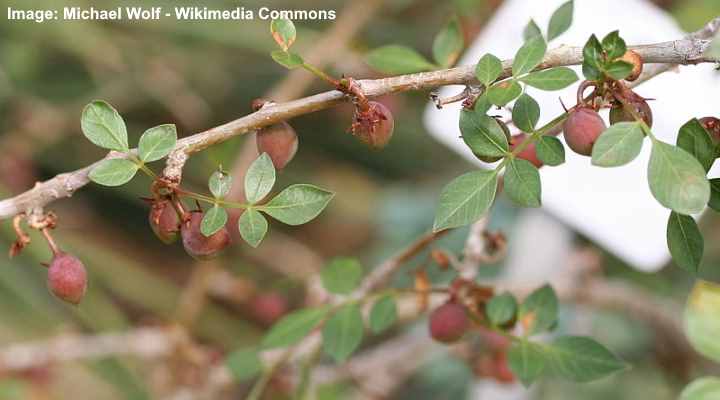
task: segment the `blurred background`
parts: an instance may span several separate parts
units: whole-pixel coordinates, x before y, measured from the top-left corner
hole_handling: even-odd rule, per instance
[[[274,223],[259,250],[237,244],[216,261],[196,264],[179,245],[166,246],[155,239],[147,224],[148,206],[139,198],[148,194],[149,181],[141,176],[117,190],[90,184],[71,198],[51,204],[59,218],[56,241],[84,261],[90,276],[88,295],[79,307],[68,306],[47,293],[43,263],[49,261],[50,253],[38,235],[33,234],[33,244],[15,259],[0,258],[0,399],[127,399],[192,398],[192,389],[205,383],[205,371],[235,349],[256,344],[269,325],[283,313],[304,306],[306,280],[334,256],[357,256],[368,269],[431,228],[438,192],[450,180],[471,166],[427,135],[421,121],[428,93],[412,92],[381,99],[395,115],[395,136],[382,152],[373,152],[346,133],[353,111],[350,105],[311,114],[290,121],[300,136],[299,154],[279,177],[280,187],[306,181],[338,193],[319,219],[298,228]],[[268,56],[275,47],[266,21],[218,22],[177,22],[171,19],[143,22],[12,22],[0,21],[0,193],[4,198],[31,188],[34,182],[90,164],[105,154],[82,137],[79,121],[82,107],[92,99],[105,99],[124,115],[132,144],[146,128],[164,123],[176,123],[180,136],[187,136],[250,113],[250,100],[262,96],[281,101],[329,89],[304,71],[288,72]],[[544,380],[530,392],[481,377],[476,364],[459,349],[438,346],[381,397],[366,393],[366,398],[461,399],[495,390],[512,394],[513,398],[672,399],[691,378],[715,368],[677,344],[677,332],[657,332],[657,325],[627,315],[621,307],[589,307],[565,300],[559,329],[591,334],[633,365],[633,369],[587,386]],[[198,6],[336,9],[338,21],[296,21],[299,36],[294,50],[335,75],[380,77],[363,62],[364,52],[387,43],[404,44],[430,55],[433,37],[453,14],[460,14],[467,43],[477,34],[502,0],[468,0],[258,1],[208,1]],[[603,276],[662,304],[670,317],[678,319],[693,279],[673,266],[653,275],[634,271],[581,236],[575,236],[565,258],[599,267]],[[191,158],[184,171],[184,186],[205,192],[207,177],[220,163],[239,180],[248,164],[257,155],[251,134],[215,146]],[[65,362],[45,362],[43,357],[53,350],[72,358],[72,338],[88,335],[146,332],[149,336],[121,336],[120,340],[137,340],[116,349],[106,342],[97,355]],[[713,0],[657,0],[688,31],[697,30],[720,11],[720,2]],[[507,234],[510,253],[515,235],[533,235],[526,224],[516,229],[524,213],[501,197],[492,212],[491,227]],[[709,268],[720,260],[720,219],[709,214],[700,222],[707,242],[701,275],[712,280],[720,277]],[[434,246],[460,253],[468,229],[457,229]],[[343,398],[357,383],[348,379],[322,388],[323,399]],[[401,287],[412,283],[412,271],[428,263],[426,252],[412,261],[394,282]],[[58,8],[65,4],[51,1],[1,2],[4,7]],[[238,382],[223,390],[222,398],[242,398],[250,383]],[[395,328],[385,339],[407,331],[426,336],[424,322]],[[7,249],[15,238],[9,220],[0,229],[2,246]],[[71,5],[104,8],[127,6],[126,2],[75,2]],[[272,383],[265,398],[285,398],[282,379]],[[504,266],[500,264],[483,267],[480,279],[493,279]],[[178,351],[166,351],[171,344],[156,333],[179,339]],[[432,281],[448,281],[448,273],[434,273]],[[365,349],[381,342],[384,337],[365,340]],[[150,5],[172,7],[176,3],[156,0]]]

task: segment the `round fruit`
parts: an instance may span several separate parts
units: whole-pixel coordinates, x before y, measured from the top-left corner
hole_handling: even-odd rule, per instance
[[[149,215],[149,222],[152,229],[156,236],[165,244],[170,244],[174,242],[178,239],[180,230],[180,221],[177,212],[169,201],[163,200],[165,201],[158,201],[153,203]]]
[[[504,122],[497,118],[495,118],[496,121],[505,134],[508,143],[511,143],[511,137],[510,130]],[[476,154],[475,155],[478,159],[485,162],[490,163],[498,161],[504,157],[502,156],[483,156]]]
[[[202,234],[201,229],[201,224],[203,217],[203,213],[199,211],[194,211],[189,214],[188,220],[181,225],[181,233],[183,245],[187,253],[197,260],[208,260],[218,255],[230,242],[230,236],[226,226],[208,237]]]
[[[54,256],[49,266],[48,271],[47,282],[49,290],[57,297],[69,303],[77,305],[81,300],[86,292],[87,284],[87,275],[86,270],[82,262],[74,256],[63,252],[57,252]]]
[[[363,110],[359,107],[356,108],[354,119],[351,129],[352,133],[369,146],[374,149],[381,149],[386,146],[392,137],[394,128],[394,119],[392,113],[386,106],[381,103],[373,101],[369,101],[367,105],[367,109]]]
[[[624,55],[619,60],[624,61],[634,66],[630,74],[624,80],[630,81],[634,81],[641,75],[643,68],[643,62],[641,57],[635,52],[631,50],[627,50]]]
[[[652,112],[646,100],[638,96],[628,100],[628,103],[634,107],[636,113],[641,116],[645,123],[650,127],[652,126],[653,120]],[[619,104],[614,104],[610,111],[609,116],[611,125],[620,122],[631,122],[635,121],[634,116],[626,111],[622,105],[618,103]]]
[[[563,127],[565,140],[569,147],[576,153],[587,156],[591,155],[593,145],[602,132],[606,129],[605,123],[598,113],[592,109],[587,107],[579,107],[571,111]]]
[[[460,339],[468,329],[469,325],[469,320],[465,308],[459,304],[450,301],[434,310],[430,317],[429,328],[431,337],[436,340],[443,343],[451,343]]]
[[[276,292],[269,292],[260,294],[253,298],[251,302],[253,313],[256,319],[268,326],[281,318],[288,311],[288,305],[284,296]]]
[[[535,142],[531,142],[520,151],[516,156],[518,158],[526,160],[532,163],[535,167],[540,168],[543,164],[541,160],[537,156],[536,146]],[[523,133],[513,135],[510,141],[511,149],[513,152],[515,148],[526,139],[527,135]]]
[[[720,119],[713,117],[704,117],[699,119],[700,124],[706,129],[715,143],[720,142]]]
[[[270,157],[276,170],[282,170],[292,159],[296,153],[298,148],[298,138],[296,132],[288,123],[283,121],[283,122],[262,128],[258,132],[256,137],[258,153],[267,153]]]

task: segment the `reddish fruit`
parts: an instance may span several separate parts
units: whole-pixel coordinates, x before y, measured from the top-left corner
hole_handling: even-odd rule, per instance
[[[180,221],[177,213],[172,205],[169,201],[158,201],[153,203],[149,215],[149,222],[152,229],[156,236],[165,244],[170,244],[174,242],[178,239],[180,230]]]
[[[49,266],[47,280],[48,287],[55,296],[69,303],[77,305],[81,300],[86,292],[87,284],[87,275],[86,270],[82,262],[74,256],[63,252],[58,252],[54,256]]]
[[[512,371],[510,370],[506,351],[502,351],[494,353],[493,359],[495,367],[495,372],[494,376],[498,382],[505,383],[512,383],[515,381],[515,377]]]
[[[208,260],[218,255],[230,242],[230,236],[228,231],[225,226],[215,233],[208,237],[204,236],[201,231],[201,224],[203,217],[203,213],[199,211],[194,211],[189,213],[188,220],[181,225],[181,233],[183,245],[187,253],[197,260]]]
[[[430,316],[429,328],[431,337],[436,340],[443,343],[450,343],[455,342],[462,337],[469,327],[469,320],[465,308],[457,303],[450,301],[434,310]]]
[[[707,130],[713,140],[714,144],[720,142],[720,119],[713,117],[704,117],[699,119],[700,124]]]
[[[296,132],[288,123],[283,121],[283,122],[262,128],[258,132],[256,137],[258,153],[267,153],[270,157],[276,170],[281,170],[292,160],[298,149],[298,138]]]
[[[285,297],[276,292],[271,292],[258,295],[252,299],[251,304],[254,316],[262,323],[269,326],[286,314],[288,307]]]
[[[508,143],[511,143],[511,137],[510,130],[504,122],[497,118],[494,118],[505,134]],[[485,162],[490,163],[498,161],[504,157],[502,156],[482,156],[475,154],[478,159]]]
[[[394,121],[392,113],[386,106],[381,103],[373,101],[369,101],[366,110],[361,110],[360,107],[356,107],[353,123],[351,127],[352,134],[374,149],[381,149],[386,146],[392,137],[394,126]]]
[[[653,118],[651,109],[645,99],[636,95],[632,95],[627,101],[634,109],[636,113],[640,116],[649,127],[651,127],[653,122]],[[627,112],[621,104],[615,103],[611,109],[609,115],[611,125],[616,123],[625,121],[627,122],[631,122],[635,121],[635,117],[631,113]]]
[[[629,76],[626,77],[625,80],[630,81],[634,81],[641,75],[643,68],[643,63],[642,59],[639,54],[631,50],[627,50],[625,54],[619,60],[624,61],[634,66]]]
[[[587,156],[591,155],[593,145],[602,132],[606,129],[605,123],[598,113],[592,109],[587,107],[578,107],[570,113],[563,127],[565,140],[569,147],[576,153]]]
[[[540,168],[543,164],[537,156],[535,141],[525,146],[522,151],[517,154],[517,158],[523,159],[528,161],[532,163],[535,167]],[[513,150],[521,143],[526,139],[527,135],[523,133],[513,135],[510,141],[511,150]]]

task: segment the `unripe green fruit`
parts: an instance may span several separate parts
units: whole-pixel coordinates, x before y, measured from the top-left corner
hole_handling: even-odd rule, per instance
[[[354,119],[351,129],[353,135],[357,137],[373,149],[381,149],[386,146],[392,137],[394,128],[394,119],[392,113],[386,106],[381,103],[373,101],[369,101],[367,110],[362,110],[356,108]]]
[[[149,222],[152,229],[155,234],[163,243],[168,244],[174,243],[178,239],[180,230],[180,222],[177,213],[169,201],[156,201],[152,206],[149,215]]]
[[[535,142],[531,142],[525,147],[516,156],[517,158],[526,160],[532,163],[536,168],[540,168],[543,164],[541,160],[537,156],[536,146]],[[511,151],[514,151],[515,148],[526,139],[527,135],[523,133],[513,135],[510,141]]]
[[[218,255],[230,242],[230,236],[228,230],[224,227],[208,237],[204,236],[201,231],[201,224],[203,217],[203,213],[199,211],[194,211],[189,214],[189,218],[181,226],[181,233],[183,245],[187,253],[194,258],[198,260],[206,260],[211,259]]]
[[[436,340],[443,343],[452,343],[458,341],[465,333],[469,327],[469,320],[465,308],[461,305],[452,301],[450,301],[434,310],[430,316],[429,329],[431,337]]]
[[[628,103],[634,107],[636,113],[641,116],[644,122],[650,127],[652,126],[653,120],[652,112],[646,100],[638,96],[628,100]],[[610,125],[620,122],[634,122],[635,118],[632,114],[627,112],[621,104],[614,104],[609,113]]]
[[[510,131],[506,124],[502,121],[496,118],[496,121],[503,131],[509,144],[511,143],[511,136]],[[498,161],[504,157],[502,156],[483,156],[476,154],[475,155],[478,159],[485,162],[490,163]]]
[[[283,121],[283,122],[262,128],[258,132],[256,137],[258,154],[267,153],[270,157],[276,170],[281,170],[292,160],[298,149],[298,138],[296,132],[288,123]]]
[[[86,270],[82,262],[74,256],[63,252],[59,252],[54,255],[48,269],[47,284],[49,289],[54,295],[62,300],[75,305],[79,304],[86,291],[87,285],[87,275]]]
[[[606,128],[605,123],[599,114],[591,108],[585,107],[579,107],[572,111],[565,122],[563,128],[565,140],[569,147],[576,153],[587,156],[591,155],[594,143]]]

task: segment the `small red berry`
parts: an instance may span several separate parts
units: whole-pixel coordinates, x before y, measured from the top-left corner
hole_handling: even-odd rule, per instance
[[[199,211],[191,211],[188,218],[181,226],[181,233],[183,245],[187,253],[197,260],[206,260],[216,257],[230,242],[230,236],[226,226],[208,237],[202,234],[201,229],[201,224],[203,217],[203,213]]]
[[[354,118],[354,122],[351,127],[352,134],[374,149],[381,149],[386,146],[392,137],[394,126],[394,119],[392,113],[386,106],[381,103],[373,101],[369,101],[367,105],[367,109],[363,110],[359,107],[356,107]]]
[[[252,299],[251,304],[254,316],[262,323],[268,326],[278,320],[287,313],[288,307],[287,301],[284,296],[276,292],[261,293]]]
[[[282,170],[292,160],[298,149],[298,137],[294,129],[288,123],[283,121],[277,124],[262,128],[258,132],[256,137],[258,154],[267,153],[270,157],[276,170]]]
[[[592,154],[592,149],[595,142],[606,128],[605,123],[598,113],[590,108],[581,106],[571,111],[563,127],[565,140],[569,147],[575,152],[582,155],[589,156]]]
[[[436,340],[443,343],[453,343],[460,339],[465,333],[469,327],[469,319],[464,307],[457,303],[450,301],[434,310],[430,316],[429,328],[431,337]]]
[[[169,201],[163,200],[165,201],[157,201],[152,204],[149,216],[149,222],[152,229],[156,236],[165,244],[170,244],[174,242],[178,239],[180,230],[180,221],[177,212]]]
[[[54,256],[49,266],[47,280],[48,287],[55,296],[69,303],[77,305],[81,300],[86,292],[87,284],[87,275],[86,270],[82,262],[74,256],[63,252],[57,252]]]
[[[518,158],[526,160],[532,163],[535,167],[539,168],[543,165],[542,161],[538,158],[536,148],[535,142],[531,142],[520,151],[517,155]],[[527,135],[523,133],[513,135],[510,141],[511,150],[513,150],[521,143],[526,139]]]

